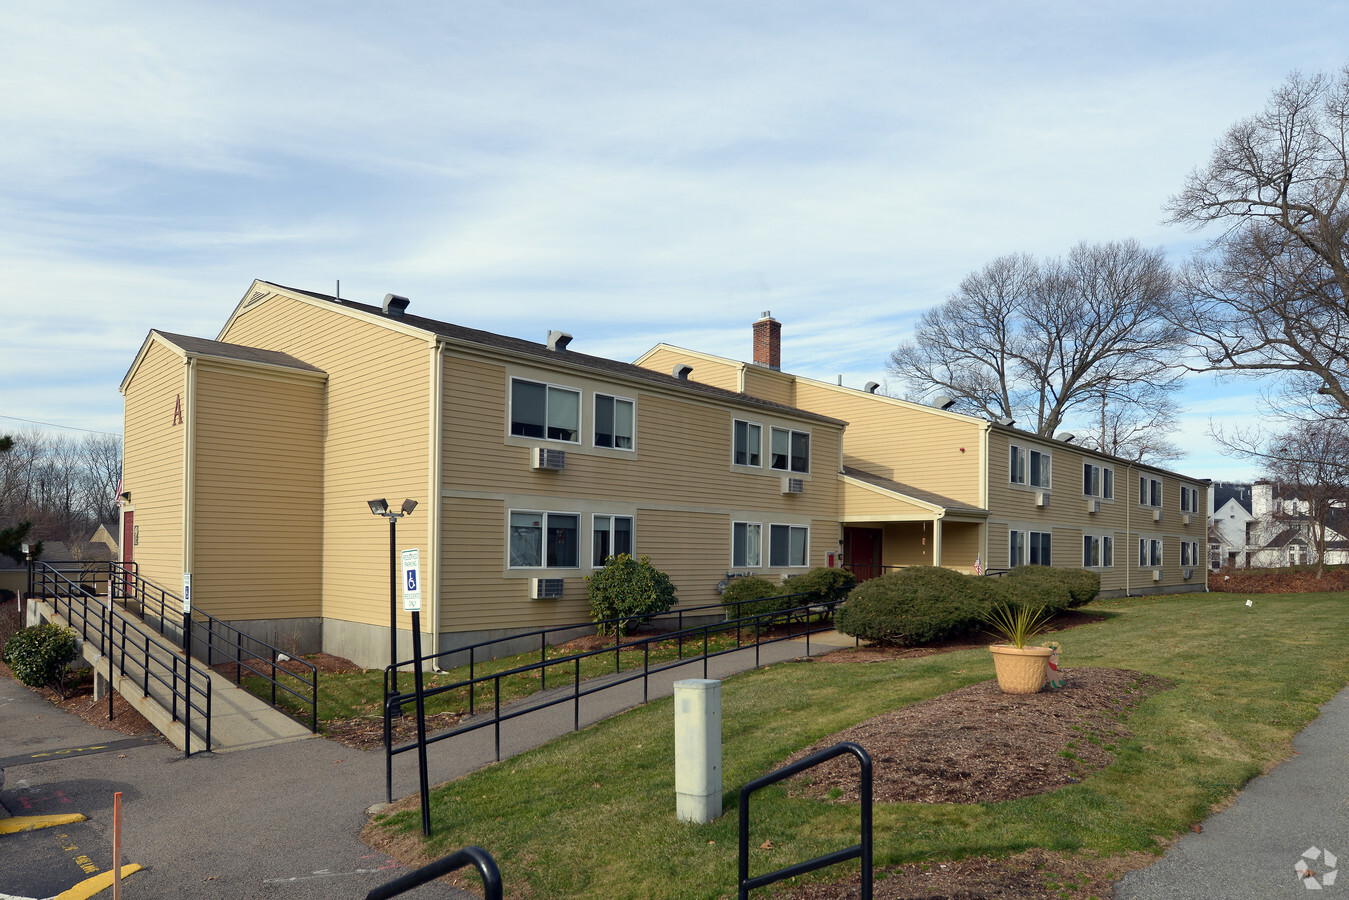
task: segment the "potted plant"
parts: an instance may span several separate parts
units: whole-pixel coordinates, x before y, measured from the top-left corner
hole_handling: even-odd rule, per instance
[[[995,643],[989,647],[994,659],[995,670],[1000,687],[1005,694],[1028,694],[1040,692],[1046,680],[1046,671],[1053,647],[1026,647],[1027,641],[1044,631],[1051,617],[1043,606],[1035,607],[997,603],[980,617],[989,625],[990,632],[1003,639],[1004,643]]]

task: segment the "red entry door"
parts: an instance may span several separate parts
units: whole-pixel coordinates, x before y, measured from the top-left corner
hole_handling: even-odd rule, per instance
[[[877,576],[883,573],[881,550],[883,532],[879,529],[844,527],[844,563],[860,582]]]
[[[134,560],[134,511],[126,510],[123,514],[123,523],[121,533],[121,556],[123,565],[126,571],[123,580],[122,593],[123,597],[130,596],[132,590],[131,565]]]

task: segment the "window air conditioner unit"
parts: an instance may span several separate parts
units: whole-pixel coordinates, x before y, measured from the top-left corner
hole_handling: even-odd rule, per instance
[[[1159,582],[1162,580],[1163,572],[1161,569],[1154,569],[1152,572],[1152,580],[1155,582]]]
[[[1086,505],[1087,514],[1099,513],[1100,509],[1100,499],[1088,499]]]
[[[1191,568],[1183,569],[1183,578],[1186,580],[1192,579],[1195,571]]]
[[[539,578],[535,577],[530,579],[530,599],[534,600],[551,599],[560,599],[563,594],[564,580],[559,578]]]
[[[782,494],[802,494],[804,485],[803,479],[798,478],[782,477],[781,490]]]
[[[1187,513],[1182,516],[1183,524],[1186,525],[1190,525],[1192,522],[1192,514]]]
[[[1152,512],[1152,519],[1154,522],[1158,522],[1162,521],[1163,516],[1162,509],[1158,508],[1154,508]]]
[[[566,468],[566,451],[540,447],[531,448],[530,457],[531,468],[535,470],[547,470],[560,471]]]
[[[1050,504],[1050,493],[1046,491],[1036,491],[1035,496],[1035,506],[1038,508],[1047,508]]]

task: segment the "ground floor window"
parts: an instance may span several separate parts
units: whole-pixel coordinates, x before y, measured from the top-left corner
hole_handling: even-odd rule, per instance
[[[510,567],[578,568],[579,564],[579,544],[580,516],[576,514],[535,511],[511,511],[509,515],[508,536],[508,557]]]
[[[1011,530],[1009,534],[1009,568],[1026,564],[1052,566],[1052,534],[1048,532]]]
[[[762,534],[762,524],[755,522],[732,522],[732,568],[752,568],[761,566]]]
[[[1184,567],[1192,567],[1197,566],[1198,562],[1199,546],[1198,542],[1190,541],[1181,541],[1181,565]]]
[[[1083,542],[1083,568],[1113,567],[1113,536],[1084,535]]]
[[[633,518],[628,516],[595,515],[593,519],[592,536],[592,565],[597,568],[603,567],[608,557],[622,554],[633,555]]]
[[[770,525],[770,567],[805,567],[808,563],[808,544],[809,528],[804,526],[776,525]]]

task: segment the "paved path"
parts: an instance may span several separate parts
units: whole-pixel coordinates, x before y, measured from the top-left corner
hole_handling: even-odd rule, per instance
[[[1116,900],[1197,900],[1202,897],[1229,900],[1276,900],[1280,898],[1349,896],[1349,868],[1349,691],[1347,687],[1324,706],[1319,717],[1294,739],[1296,755],[1245,787],[1232,806],[1204,821],[1201,832],[1186,835],[1176,842],[1159,862],[1126,875],[1115,889]],[[1300,878],[1295,865],[1300,861],[1312,869],[1316,887]]]
[[[317,739],[186,759],[165,742],[14,764],[14,758],[124,739],[51,708],[40,696],[11,681],[0,678],[0,758],[8,762],[0,786],[0,806],[14,816],[80,812],[89,819],[77,826],[0,836],[0,893],[24,897],[52,896],[12,889],[35,884],[34,873],[75,881],[93,867],[104,872],[110,867],[112,793],[123,792],[123,861],[146,867],[128,879],[128,896],[138,898],[313,898],[362,897],[373,887],[401,874],[393,861],[361,844],[358,836],[367,819],[366,809],[385,800],[384,753],[358,751]],[[481,768],[496,759],[493,729],[487,728],[436,745],[430,750],[430,781],[436,784]],[[565,703],[503,724],[501,738],[504,759],[572,730],[573,706]],[[641,681],[581,698],[582,727],[642,702]],[[670,695],[674,681],[704,675],[701,661],[651,677],[650,698]],[[753,649],[709,660],[708,677],[721,678],[754,666]],[[417,791],[415,752],[395,760],[394,797]],[[768,664],[805,655],[803,643],[785,642],[762,647],[761,662]],[[468,896],[438,883],[416,889],[417,900]],[[812,636],[810,651],[816,655],[852,640]]]

